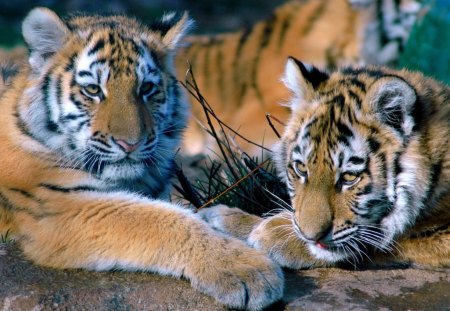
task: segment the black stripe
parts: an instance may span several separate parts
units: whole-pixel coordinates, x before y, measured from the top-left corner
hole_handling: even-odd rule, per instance
[[[381,146],[380,142],[379,142],[373,137],[369,137],[368,141],[368,145],[371,151],[371,153],[377,153],[379,150]]]
[[[343,163],[344,156],[343,152],[340,152],[338,159],[338,167],[341,168]]]
[[[61,107],[62,105],[62,75],[58,75],[56,83],[56,101],[58,106]]]
[[[43,96],[43,102],[45,106],[46,110],[46,118],[47,116],[46,124],[46,128],[48,131],[56,133],[61,134],[58,124],[51,120],[51,110],[49,100],[50,102],[50,95],[49,91],[51,80],[50,76],[52,72],[50,72],[44,77],[41,89]]]
[[[248,38],[251,33],[252,28],[245,28],[242,33],[239,39],[234,57],[232,67],[234,86],[235,89],[238,90],[238,97],[235,102],[240,106],[242,98],[245,94],[247,87],[244,79],[242,79],[242,69],[240,64],[241,54],[246,42],[247,42]]]
[[[303,37],[307,35],[314,27],[315,22],[318,21],[322,14],[323,13],[328,1],[321,1],[321,3],[319,7],[316,10],[315,9],[313,14],[311,14],[308,20],[305,24],[306,24],[306,26],[299,37]]]
[[[59,213],[54,213],[44,212],[36,213],[17,205],[13,204],[9,199],[4,193],[0,191],[0,201],[5,209],[12,211],[18,211],[27,213],[29,215],[35,219],[38,220],[43,218],[57,215]]]
[[[164,66],[162,65],[158,56],[154,50],[150,50],[150,54],[155,64],[155,67],[161,71],[166,71],[161,69],[164,68]]]
[[[38,140],[28,129],[25,123],[20,117],[19,113],[15,111],[14,116],[16,119],[16,125],[19,130],[21,133],[22,134],[31,138],[35,140]],[[16,107],[17,109],[17,106]]]
[[[29,199],[36,199],[36,197],[27,191],[21,189],[15,188],[9,188],[9,190],[19,193],[25,197]]]
[[[372,184],[367,184],[365,187],[358,192],[357,193],[358,196],[370,194],[373,190],[373,188]]]
[[[344,96],[340,94],[340,95],[335,96],[331,101],[332,103],[337,105],[338,106],[342,109],[343,108],[345,104],[345,100]]]
[[[129,41],[131,42],[133,49],[134,53],[135,51],[136,53],[139,57],[143,57],[141,56],[145,55],[145,49],[133,40]]]
[[[356,104],[357,109],[359,109],[359,111],[362,107],[362,102],[360,98],[357,94],[350,90],[348,92],[349,98],[351,98]]]
[[[337,122],[336,125],[337,129],[340,134],[342,134],[347,137],[350,138],[354,137],[354,135],[351,129],[345,124],[341,122]]]
[[[105,41],[103,39],[99,39],[93,47],[89,50],[88,55],[88,56],[92,55],[96,53],[100,50],[104,48],[105,45]]]
[[[421,130],[423,124],[422,120],[424,119],[425,113],[424,102],[421,96],[418,95],[416,90],[414,88],[414,90],[416,94],[416,100],[413,106],[411,111],[411,115],[414,121],[413,130],[413,131],[417,131],[416,132]],[[442,102],[448,102],[448,98],[444,97],[444,101]]]
[[[80,101],[79,101],[75,98],[75,94],[71,93],[69,98],[70,100],[79,110],[84,111],[85,105]]]
[[[108,61],[106,60],[108,59],[103,58],[99,59],[95,61],[94,61],[89,65],[89,69],[90,69],[94,68],[92,67],[98,64],[104,64]]]
[[[58,185],[42,183],[38,185],[41,187],[52,191],[67,193],[71,192],[90,191],[98,191],[98,189],[94,187],[85,185],[73,187],[63,187]]]
[[[74,66],[75,59],[78,55],[79,54],[76,53],[72,54],[69,58],[69,60],[65,68],[63,69],[67,72],[69,72],[73,70]]]
[[[403,153],[397,152],[396,152],[394,156],[393,167],[393,172],[394,176],[398,176],[402,171],[402,168],[400,162],[400,158],[402,154]]]
[[[205,77],[204,82],[204,88],[207,89],[208,89],[208,87],[210,79],[209,69],[210,63],[210,59],[211,45],[213,44],[214,40],[213,36],[209,41],[207,45],[204,46],[204,57],[203,76]]]
[[[95,145],[91,145],[92,147],[93,148],[101,152],[109,154],[114,154],[114,152],[108,149]]]
[[[350,84],[350,85],[358,87],[362,92],[366,92],[366,85],[361,81],[355,77],[353,77],[349,80]]]
[[[9,188],[10,191],[16,192],[27,198],[35,201],[40,203],[42,201],[39,199],[35,196],[29,192],[26,191],[21,189],[15,188]]]
[[[87,116],[85,114],[81,114],[69,113],[69,114],[62,117],[62,121],[64,122],[65,121],[69,121],[74,120],[85,117]]]
[[[90,123],[90,122],[89,118],[88,120],[84,120],[78,124],[77,128],[76,128],[75,132],[79,132],[85,125]]]
[[[224,58],[223,57],[222,49],[223,45],[223,41],[219,41],[216,46],[217,50],[216,59],[216,66],[217,70],[219,73],[218,82],[218,86],[220,94],[220,99],[225,100],[224,96],[225,92],[225,88],[224,81],[225,75],[224,73],[226,72],[223,63]]]
[[[383,180],[387,181],[387,162],[386,155],[384,153],[380,153],[379,156],[378,156],[381,162],[381,172]]]
[[[77,73],[77,75],[81,77],[88,76],[93,77],[93,75],[90,71],[82,70]]]
[[[111,148],[111,145],[104,141],[100,139],[95,138],[91,138],[91,140],[101,144],[102,145],[108,147],[106,148]]]
[[[259,62],[260,62],[261,54],[268,45],[270,41],[276,21],[276,15],[272,15],[265,23],[261,34],[259,47],[257,50],[256,56],[252,65],[251,78],[252,87],[254,90],[258,99],[262,106],[264,106],[264,100],[261,91],[258,86],[257,80],[258,76]]]
[[[356,165],[363,164],[365,163],[365,159],[355,156],[351,156],[348,161],[349,162],[351,162]]]
[[[114,34],[113,32],[109,32],[108,37],[108,41],[110,45],[115,45],[115,39]]]
[[[284,19],[280,28],[280,30],[278,38],[277,48],[277,52],[280,52],[282,47],[283,46],[287,31],[289,28],[295,12],[297,11],[297,7],[296,9],[291,11]]]

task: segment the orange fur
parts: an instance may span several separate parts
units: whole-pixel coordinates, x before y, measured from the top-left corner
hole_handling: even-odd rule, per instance
[[[167,15],[151,27],[143,26],[134,19],[121,16],[78,16],[64,22],[50,10],[38,8],[30,12],[23,24],[24,36],[31,50],[29,64],[25,64],[0,96],[0,112],[2,116],[0,127],[0,154],[2,159],[0,173],[0,235],[8,232],[19,244],[26,256],[37,264],[57,268],[82,268],[94,270],[116,269],[150,271],[189,279],[194,287],[231,307],[260,309],[281,297],[283,289],[282,270],[261,252],[250,248],[240,241],[217,234],[190,211],[167,201],[174,157],[186,119],[187,107],[173,75],[172,60],[179,39],[189,27],[190,22],[187,16]]]
[[[274,216],[262,219],[228,207],[216,207],[203,212],[203,217],[216,229],[247,241],[252,246],[264,250],[276,261],[285,267],[298,268],[335,265],[347,261],[355,265],[362,264],[388,265],[397,264],[425,267],[450,267],[450,88],[419,73],[372,67],[344,68],[329,74],[303,64],[295,59],[289,59],[283,80],[292,93],[290,119],[274,156],[278,172],[286,183],[291,199],[290,205],[280,202],[286,210]],[[238,225],[248,229],[237,230]]]
[[[266,120],[266,112],[284,122],[288,120],[289,110],[281,105],[289,96],[279,79],[283,71],[285,59],[290,55],[321,67],[331,68],[352,64],[389,64],[397,59],[401,43],[405,42],[411,26],[402,24],[390,25],[392,19],[415,14],[418,6],[415,1],[403,0],[397,12],[393,0],[373,1],[365,1],[368,6],[356,9],[348,2],[359,2],[346,0],[310,0],[306,1],[292,0],[277,8],[269,18],[259,22],[249,29],[244,29],[236,32],[211,36],[194,36],[187,39],[187,48],[182,48],[176,59],[176,65],[179,80],[184,81],[188,60],[192,67],[200,90],[221,120],[252,141],[269,147],[278,140]],[[183,149],[188,154],[207,152],[209,148],[216,150],[215,142],[197,123],[196,119],[206,124],[203,110],[196,100],[191,98],[194,118],[190,119]],[[261,149],[242,141],[243,150],[255,155],[260,155]],[[401,38],[389,38],[384,42],[385,32],[389,35],[398,31],[395,27],[403,29]],[[280,129],[283,127],[275,122],[276,126]]]

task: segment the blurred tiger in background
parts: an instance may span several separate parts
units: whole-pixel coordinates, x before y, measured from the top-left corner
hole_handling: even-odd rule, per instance
[[[222,121],[239,131],[239,133],[253,141],[269,147],[278,139],[267,123],[265,116],[267,112],[285,122],[288,116],[288,109],[279,104],[289,97],[279,79],[282,74],[286,58],[291,55],[324,68],[332,69],[338,66],[353,64],[373,64],[386,65],[395,62],[407,39],[421,6],[417,1],[409,0],[315,0],[301,1],[290,1],[276,9],[269,18],[256,24],[252,28],[230,33],[211,36],[192,36],[187,39],[188,45],[180,51],[176,60],[178,78],[183,81],[188,67],[187,60],[191,64],[201,92]],[[206,152],[217,147],[213,139],[195,120],[205,123],[204,112],[195,99],[191,99],[193,112],[184,141],[184,153],[191,154]],[[254,155],[261,155],[261,148],[239,141],[244,150]]]

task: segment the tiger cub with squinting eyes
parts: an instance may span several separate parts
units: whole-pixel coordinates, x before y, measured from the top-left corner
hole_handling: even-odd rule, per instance
[[[284,208],[281,212],[264,219],[224,206],[203,210],[202,215],[215,229],[245,239],[251,246],[266,251],[277,263],[290,268],[301,268],[336,265],[341,263],[387,265],[397,264],[424,267],[450,267],[450,88],[419,73],[372,67],[346,68],[328,74],[290,57],[287,63],[283,81],[292,94],[290,101],[291,115],[274,157],[279,175],[286,184],[291,203],[279,202]]]
[[[194,214],[168,201],[170,178],[174,170],[173,160],[186,124],[188,107],[175,78],[172,63],[179,41],[192,23],[187,15],[169,14],[147,27],[127,16],[78,15],[64,21],[48,9],[38,8],[31,11],[23,23],[23,34],[30,51],[29,62],[16,73],[11,69],[0,92],[0,205],[0,234],[10,234],[18,242],[26,257],[38,264],[56,268],[83,268],[93,270],[121,269],[131,271],[150,271],[189,279],[195,288],[214,297],[227,306],[254,310],[262,308],[281,297],[283,290],[283,277],[281,269],[262,253],[247,246],[240,241],[218,234]]]

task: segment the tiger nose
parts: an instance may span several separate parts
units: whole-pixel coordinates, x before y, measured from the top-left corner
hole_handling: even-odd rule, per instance
[[[143,140],[141,139],[134,143],[125,140],[119,139],[114,139],[113,137],[113,141],[122,148],[125,152],[130,153],[136,150],[141,144]]]

